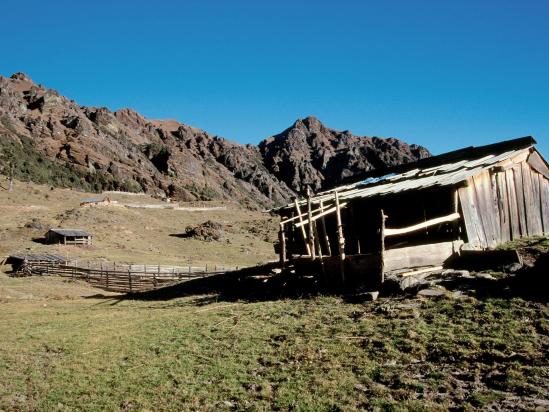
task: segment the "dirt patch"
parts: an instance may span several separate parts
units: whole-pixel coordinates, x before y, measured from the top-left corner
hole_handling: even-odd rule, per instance
[[[64,212],[57,215],[56,219],[60,221],[60,223],[63,223],[70,220],[77,220],[82,217],[82,213],[80,210],[73,208],[74,209],[69,209]]]

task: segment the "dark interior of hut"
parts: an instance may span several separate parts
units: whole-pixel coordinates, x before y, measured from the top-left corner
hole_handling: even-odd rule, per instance
[[[345,251],[346,255],[378,253],[380,249],[381,210],[385,216],[385,228],[403,228],[422,223],[428,220],[449,215],[456,211],[455,188],[447,187],[434,189],[417,190],[376,197],[348,199],[341,202],[347,204],[341,211],[345,241]],[[465,230],[459,221],[443,223],[399,236],[385,237],[384,244],[385,249],[390,249],[455,240],[465,237]],[[338,255],[338,239],[336,215],[333,213],[325,216],[324,222],[317,221],[317,228],[320,248],[323,256]],[[301,229],[290,224],[287,229],[287,239],[288,255],[308,255]],[[324,240],[327,236],[328,242]]]

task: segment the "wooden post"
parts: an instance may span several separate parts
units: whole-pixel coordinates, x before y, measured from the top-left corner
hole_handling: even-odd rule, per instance
[[[323,277],[325,283],[327,283],[328,279],[327,280],[326,273],[323,258],[322,250],[320,242],[320,238],[318,234],[318,229],[315,221],[314,223],[313,221],[314,227],[314,233],[316,245],[316,247],[319,253],[319,259],[321,267],[321,269]]]
[[[345,263],[345,239],[344,237],[341,216],[341,210],[339,200],[339,195],[337,191],[335,191],[335,200],[336,214],[337,224],[338,240],[338,244],[340,260],[340,271],[342,283],[343,285],[345,282],[345,275],[344,271]]]
[[[131,293],[133,288],[132,287],[132,278],[131,269],[131,265],[129,265],[128,268],[129,285],[130,294]]]
[[[314,234],[314,228],[312,219],[311,196],[311,191],[310,186],[307,186],[306,192],[307,198],[307,202],[308,224],[308,228],[309,246],[311,258],[313,261],[316,257],[316,252]]]
[[[323,234],[324,243],[325,243],[326,253],[327,257],[332,255],[329,240],[328,234],[326,228],[325,219],[323,215],[321,218],[321,226]],[[324,207],[322,199],[320,202],[320,212],[323,213],[324,211]]]
[[[461,238],[460,228],[458,220],[454,220],[452,224],[452,229],[454,233],[453,232],[454,239],[456,236],[459,241]],[[458,193],[458,189],[454,189],[453,198],[453,212],[455,213],[459,213]]]
[[[280,258],[280,263],[283,268],[285,266],[286,256],[286,243],[284,229],[284,224],[280,223],[279,235],[280,253],[279,252]]]
[[[385,238],[385,221],[386,217],[384,213],[383,209],[381,209],[380,232],[380,272],[379,276],[380,284],[384,283],[384,258],[385,246],[384,242]]]
[[[301,225],[301,231],[304,243],[305,243],[306,250],[308,255],[311,255],[311,252],[310,247],[307,241],[307,236],[306,234],[304,225]],[[303,219],[302,217],[300,208],[299,203],[297,199],[295,199],[295,204],[296,210],[298,214],[298,218],[301,224],[302,222],[303,224]]]

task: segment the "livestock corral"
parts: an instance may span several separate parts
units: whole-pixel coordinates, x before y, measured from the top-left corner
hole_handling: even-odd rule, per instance
[[[190,266],[184,267],[154,265],[128,265],[100,263],[85,263],[79,265],[78,261],[67,262],[62,256],[45,254],[11,255],[5,262],[12,265],[13,269],[12,276],[58,276],[73,279],[81,279],[93,286],[108,291],[130,293],[149,291],[190,280],[212,276],[219,274],[238,270],[238,266],[229,267],[215,265],[209,269],[207,265],[203,267]]]

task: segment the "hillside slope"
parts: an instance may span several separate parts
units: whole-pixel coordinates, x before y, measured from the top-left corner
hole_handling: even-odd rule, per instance
[[[16,177],[57,186],[74,187],[93,191],[110,190],[143,191],[161,197],[168,196],[182,201],[219,199],[230,200],[249,207],[266,207],[287,202],[309,183],[316,189],[339,183],[341,179],[369,169],[414,160],[428,155],[426,149],[394,139],[383,139],[352,136],[349,132],[339,132],[325,127],[315,118],[300,119],[289,129],[254,146],[237,144],[176,121],[151,121],[129,108],[112,112],[108,109],[82,106],[52,90],[35,83],[25,74],[17,73],[8,78],[0,76],[0,169],[7,175],[10,162],[14,164]]]

